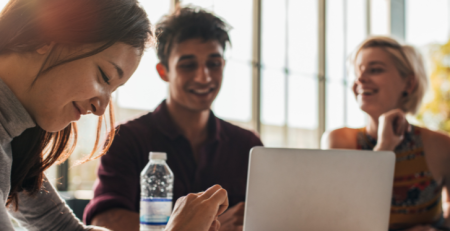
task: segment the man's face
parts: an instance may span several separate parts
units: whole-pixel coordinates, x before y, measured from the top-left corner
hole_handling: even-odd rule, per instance
[[[161,71],[159,71],[161,76],[165,81],[169,82],[170,96],[169,100],[189,110],[198,112],[206,110],[209,110],[221,87],[223,72],[225,61],[223,57],[223,48],[218,41],[214,40],[206,41],[202,39],[190,39],[174,45],[171,51],[168,61],[168,69],[159,64],[158,70],[163,67],[165,76],[161,75]]]

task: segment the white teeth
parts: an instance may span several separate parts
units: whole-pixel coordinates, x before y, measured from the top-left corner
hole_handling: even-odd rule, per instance
[[[377,92],[376,90],[361,89],[359,89],[358,92],[358,94],[373,94]]]
[[[196,93],[199,94],[204,94],[210,92],[211,89],[196,89],[192,91]]]

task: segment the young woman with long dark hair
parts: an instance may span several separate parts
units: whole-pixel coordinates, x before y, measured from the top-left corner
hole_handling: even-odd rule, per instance
[[[0,230],[13,230],[8,213],[12,215],[29,230],[102,230],[101,228],[85,227],[75,217],[45,177],[44,173],[52,164],[64,161],[69,157],[75,145],[77,132],[74,122],[78,120],[82,115],[92,113],[100,117],[99,122],[100,126],[112,93],[129,79],[139,64],[145,45],[152,36],[150,24],[144,11],[135,0],[11,0],[0,14],[0,198],[6,206],[0,206]],[[180,230],[184,228],[194,227],[198,230],[218,229],[217,215],[227,208],[226,191],[219,186],[215,186],[203,193],[193,194],[181,198],[177,203],[167,230]],[[96,158],[94,150],[85,161]],[[114,138],[114,132],[109,132],[109,142]],[[110,108],[111,126],[115,122]]]

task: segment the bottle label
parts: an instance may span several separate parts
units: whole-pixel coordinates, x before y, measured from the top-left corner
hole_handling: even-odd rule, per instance
[[[166,225],[168,222],[171,214],[172,206],[172,199],[158,198],[141,198],[140,205],[140,224],[145,225]]]

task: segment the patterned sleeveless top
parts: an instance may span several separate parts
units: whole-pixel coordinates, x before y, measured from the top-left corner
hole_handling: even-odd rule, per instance
[[[427,165],[421,137],[421,128],[413,126],[411,131],[404,136],[404,140],[398,145],[394,151],[396,155],[396,160],[394,178],[393,193],[391,203],[390,221],[389,225],[390,229],[401,229],[420,224],[432,224],[438,222],[442,216],[442,208],[441,193],[442,187],[432,177]],[[373,150],[377,141],[368,135],[364,127],[358,131],[357,140],[358,149],[369,150]]]

